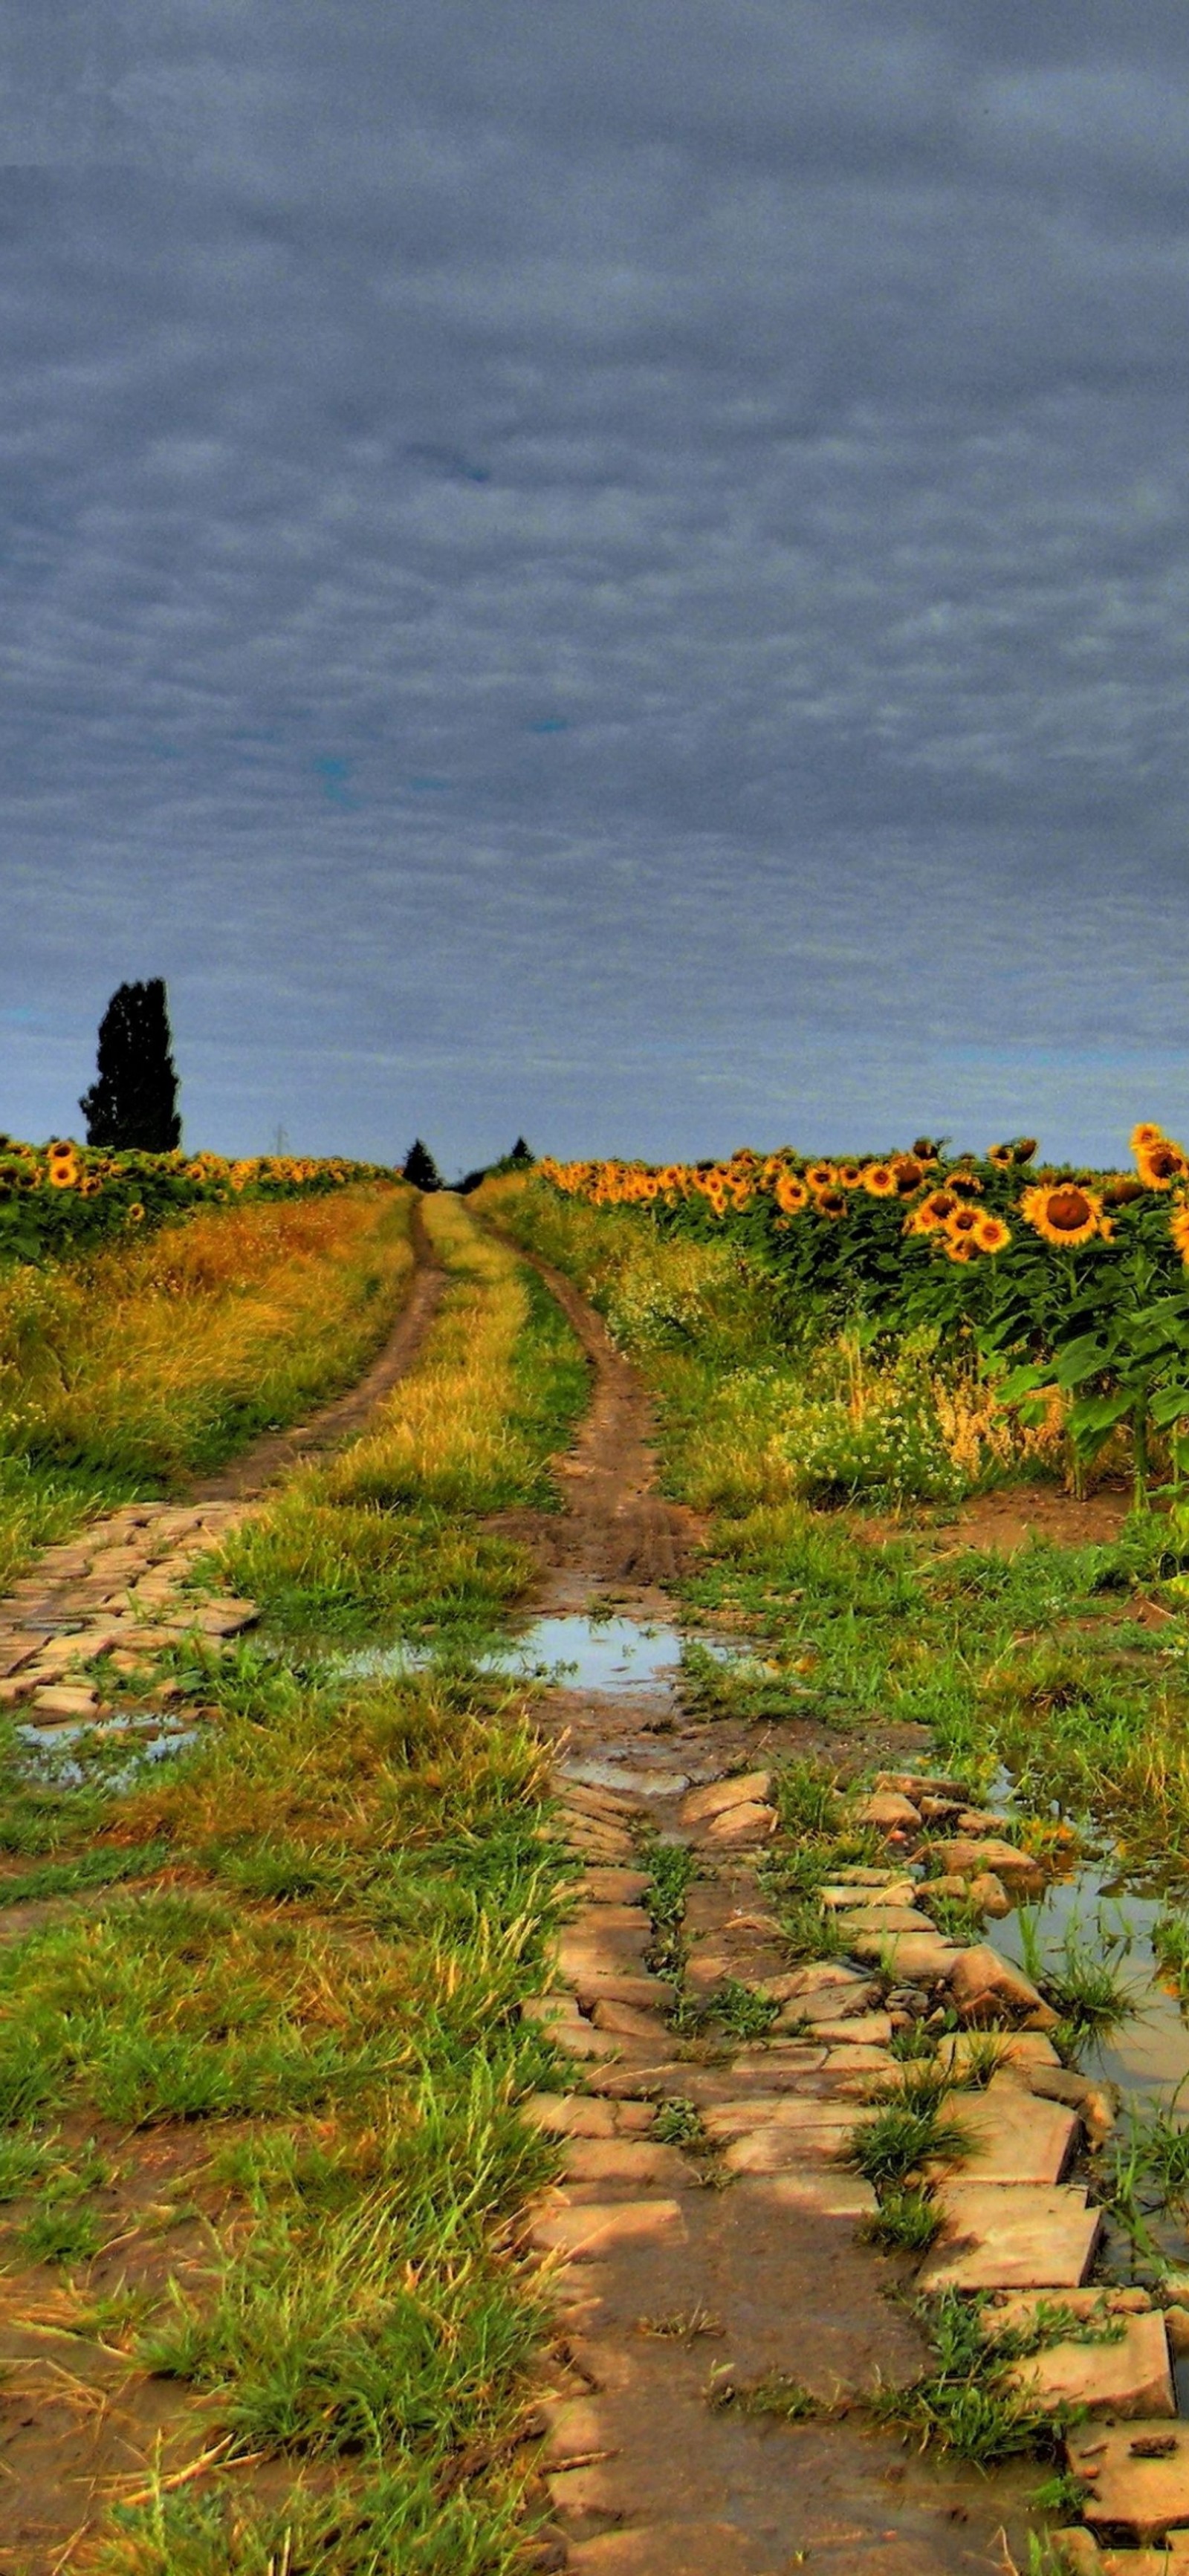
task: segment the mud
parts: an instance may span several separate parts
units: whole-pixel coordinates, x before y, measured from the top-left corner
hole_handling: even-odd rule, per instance
[[[579,2251],[558,2276],[560,2328],[540,2473],[550,2519],[542,2562],[590,2576],[789,2576],[802,2565],[837,2576],[941,2576],[1026,2562],[1026,2497],[1040,2474],[1034,2462],[987,2476],[921,2458],[862,2418],[863,2396],[914,2379],[928,2356],[909,2311],[911,2266],[864,2243],[857,2216],[865,2188],[842,2176],[740,2174],[725,2188],[691,2157],[676,2197],[593,2179],[589,2149],[538,2219],[549,2261],[577,2230]],[[826,1753],[848,1771],[927,1742],[921,1729],[874,1728],[860,1742],[809,1719],[760,1722],[689,1717],[661,1675],[639,1692],[554,1688],[539,1703],[538,1722],[557,1742],[557,1788],[587,1861],[632,1862],[626,1819],[646,1817],[664,1840],[682,1840],[679,1805],[686,1790],[788,1753]],[[516,1515],[515,1527],[536,1549],[540,1573],[532,1605],[538,1616],[571,1613],[597,1601],[639,1620],[674,1621],[676,1607],[665,1587],[694,1559],[702,1534],[697,1521],[656,1494],[655,1426],[646,1393],[570,1283],[538,1264],[581,1339],[596,1375],[592,1409],[571,1457],[560,1465],[565,1517]],[[725,2100],[764,2083],[823,2093],[830,2079],[777,2074],[762,2051],[677,2041],[655,2014],[595,2003],[593,2037],[575,2040],[588,2090],[646,2124],[649,2102]],[[754,1868],[704,1852],[687,1919],[692,1981],[701,1951],[709,1979],[756,1977],[785,1963],[766,1923]],[[757,2385],[792,2380],[831,2412],[819,2421],[752,2412]],[[584,1906],[581,1925],[597,1927],[599,1905]]]

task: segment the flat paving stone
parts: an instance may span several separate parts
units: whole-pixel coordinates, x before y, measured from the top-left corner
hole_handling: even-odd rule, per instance
[[[776,1812],[765,1804],[751,1803],[739,1805],[711,1819],[704,1829],[704,1839],[707,1845],[717,1848],[749,1847],[770,1838],[776,1827]]]
[[[1072,2156],[1081,2130],[1077,2113],[1062,2104],[1041,2100],[1010,2074],[997,2074],[983,2092],[966,2094],[954,2100],[950,2108],[973,2142],[959,2162],[963,2182],[1046,2185],[1060,2183]]]
[[[957,1947],[934,1930],[924,1932],[909,1931],[896,1935],[863,1930],[848,1938],[857,1956],[882,1965],[885,1961],[897,1979],[906,1983],[923,1982],[931,1985],[947,1977],[959,1953]]]
[[[684,1826],[696,1826],[745,1804],[767,1804],[772,1783],[772,1772],[764,1770],[734,1776],[691,1790],[683,1800],[679,1813],[679,1821]]]
[[[781,2213],[816,2215],[828,2219],[857,2220],[875,2217],[879,2205],[872,2185],[840,2166],[805,2164],[765,2176],[741,2176],[733,2187],[732,2196],[764,2194],[763,2206],[775,2225]]]
[[[637,1870],[594,1867],[586,1871],[581,1882],[581,1891],[584,1899],[591,1904],[613,1906],[634,1904],[646,1895],[650,1882],[648,1874]]]
[[[567,2203],[539,2211],[531,2222],[530,2240],[536,2251],[560,2253],[573,2262],[592,2260],[615,2249],[637,2243],[686,2242],[687,2233],[680,2205],[674,2198],[659,2196],[643,2200]]]
[[[800,2106],[806,2116],[799,2121],[770,2122],[734,2139],[726,2148],[721,2162],[730,2173],[777,2173],[786,2168],[817,2162],[841,2161],[855,2126],[852,2116],[833,2112],[831,2106],[806,2103]],[[816,2121],[807,2115],[818,2110],[825,2115]]]
[[[1085,2191],[1071,2185],[1037,2186],[957,2181],[946,2184],[937,2196],[943,2214],[942,2231],[919,2276],[922,2290],[1077,2287],[1087,2278],[1102,2224],[1100,2211],[1088,2207]]]
[[[614,2530],[569,2546],[567,2565],[573,2576],[777,2576],[777,2563],[770,2552],[731,2523],[675,2522],[667,2524],[652,2522],[643,2527]]]
[[[574,1990],[581,2005],[589,2011],[600,2001],[624,2003],[642,2010],[670,2011],[675,2003],[675,1993],[671,1984],[643,1973],[600,1972],[596,1969],[583,1969],[573,1975]]]
[[[1014,2383],[1031,2399],[1053,2410],[1062,2405],[1085,2407],[1092,2413],[1122,2418],[1172,2418],[1177,2411],[1167,2334],[1161,2313],[1154,2311],[1124,2318],[1121,2340],[1092,2344],[1066,2340],[1020,2362],[1011,2373]]]
[[[862,2013],[852,2018],[836,2020],[821,2019],[812,2024],[814,2038],[830,2048],[847,2047],[858,2049],[888,2046],[894,2033],[890,2015],[883,2013]]]
[[[635,2189],[660,2188],[670,2191],[701,2187],[699,2174],[675,2146],[620,2138],[609,2139],[575,2136],[566,2151],[566,2179],[605,2185],[618,2184]]]
[[[1189,2425],[1171,2426],[1163,2416],[1147,2422],[1132,2420],[1116,2427],[1088,2426],[1071,2431],[1065,2442],[1069,2467],[1090,2489],[1081,2511],[1091,2529],[1125,2532],[1141,2543],[1158,2540],[1174,2525],[1189,2525]]]

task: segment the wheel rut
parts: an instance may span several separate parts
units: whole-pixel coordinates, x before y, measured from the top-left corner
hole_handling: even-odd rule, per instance
[[[413,1206],[410,1230],[415,1266],[409,1294],[383,1347],[360,1379],[346,1392],[314,1413],[307,1423],[258,1438],[223,1470],[192,1485],[191,1497],[194,1502],[220,1502],[253,1499],[305,1460],[338,1446],[359,1431],[380,1402],[412,1364],[435,1315],[445,1287],[446,1273],[429,1239],[419,1200]]]
[[[557,1689],[544,1694],[540,1722],[555,1742],[560,1823],[576,1861],[575,1910],[560,1939],[550,1990],[525,2008],[549,2028],[582,2089],[535,2097],[529,2116],[560,2143],[563,2177],[530,2213],[530,2244],[555,2273],[559,2330],[541,2409],[540,2477],[548,2520],[535,2563],[585,2576],[789,2576],[802,2565],[829,2576],[936,2576],[1005,2568],[1005,2531],[1021,2556],[1031,2465],[986,2479],[963,2467],[925,2463],[863,2420],[863,2398],[921,2374],[928,2355],[907,2309],[908,2266],[861,2239],[874,2199],[839,2152],[887,2051],[871,2049],[870,1989],[853,1977],[804,2000],[820,2032],[758,2043],[696,2035],[674,2006],[712,1996],[726,1981],[797,1988],[757,1869],[772,1825],[769,1725],[689,1718],[666,1690],[615,1694]],[[538,1551],[538,1611],[589,1611],[593,1602],[647,1622],[677,1619],[670,1585],[697,1554],[699,1524],[656,1492],[655,1424],[647,1391],[572,1283],[535,1261],[584,1345],[595,1375],[590,1414],[560,1469],[564,1514],[504,1516]],[[648,1898],[656,1850],[685,1845],[693,1865],[679,1950],[660,1948]],[[823,1750],[820,1732],[781,1724],[782,1750]]]

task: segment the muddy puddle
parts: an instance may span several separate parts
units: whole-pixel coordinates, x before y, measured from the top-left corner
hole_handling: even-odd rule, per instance
[[[610,1696],[671,1691],[679,1678],[684,1641],[681,1630],[669,1623],[646,1624],[624,1617],[594,1617],[568,1614],[545,1617],[475,1658],[479,1670],[506,1674],[513,1679],[536,1679],[579,1692]],[[397,1676],[428,1667],[434,1660],[434,1649],[400,1642],[362,1650],[335,1658],[334,1671],[345,1676],[371,1679]],[[738,1654],[725,1641],[699,1636],[698,1643],[723,1661],[739,1661]]]

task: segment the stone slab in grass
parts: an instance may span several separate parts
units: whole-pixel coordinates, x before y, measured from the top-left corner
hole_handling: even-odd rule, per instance
[[[645,1871],[596,1866],[587,1870],[581,1882],[581,1895],[585,1902],[600,1905],[628,1905],[636,1903],[646,1895],[651,1880]]]
[[[578,2203],[560,2201],[539,2210],[531,2222],[530,2241],[537,2251],[558,2253],[573,2262],[594,2260],[622,2246],[636,2244],[686,2242],[687,2233],[679,2202],[669,2196],[644,2199]]]
[[[963,2182],[1047,2185],[1061,2182],[1081,2132],[1077,2113],[1062,2104],[1039,2099],[1020,2081],[1008,2073],[996,2075],[983,2093],[966,2094],[953,2102],[952,2111],[972,2140],[969,2150],[957,2161]]]
[[[1121,2419],[1174,2417],[1176,2404],[1164,2317],[1153,2311],[1120,2319],[1124,2332],[1117,2342],[1089,2344],[1068,2339],[1022,2361],[1012,2371],[1012,2380],[1030,2400],[1054,2411],[1062,2405],[1084,2407],[1092,2414],[1107,2414]]]
[[[639,2190],[659,2187],[671,2192],[700,2186],[700,2177],[676,2147],[643,2140],[574,2137],[566,2150],[566,2180]]]
[[[684,1826],[701,1825],[744,1804],[767,1804],[772,1782],[772,1774],[765,1770],[736,1775],[692,1790],[683,1798],[678,1820]]]
[[[873,2218],[879,2208],[875,2191],[864,2179],[837,2165],[807,2163],[767,2175],[742,2175],[732,2188],[732,2198],[743,2195],[750,2199],[762,2195],[762,2205],[776,2227],[782,2214],[814,2214],[824,2219],[853,2220]]]
[[[1140,2544],[1160,2540],[1171,2527],[1189,2525],[1189,2425],[1175,2426],[1160,2416],[1149,2421],[1130,2421],[1111,2427],[1094,2425],[1077,2428],[1067,2436],[1066,2450],[1070,2471],[1085,2483],[1089,2491],[1081,2509],[1090,2529],[1128,2535]]]
[[[736,2526],[723,2522],[673,2522],[606,2531],[595,2538],[570,2544],[566,2564],[571,2576],[768,2576],[772,2565],[771,2553]]]
[[[1077,2287],[1087,2279],[1102,2223],[1099,2210],[1088,2208],[1085,2191],[1069,2185],[1042,2186],[957,2181],[946,2184],[938,2195],[942,2216],[942,2231],[921,2272],[920,2285],[924,2291]]]
[[[865,1929],[847,1937],[857,1956],[881,1965],[886,1963],[899,1982],[932,1984],[947,1979],[959,1954],[958,1947],[936,1931],[907,1931],[897,1935]]]

